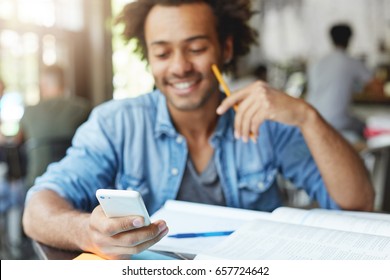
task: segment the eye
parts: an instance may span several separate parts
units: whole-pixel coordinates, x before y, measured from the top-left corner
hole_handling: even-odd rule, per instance
[[[159,59],[163,59],[167,58],[169,54],[166,52],[162,52],[164,53],[159,53],[155,54],[155,58],[156,57]]]
[[[159,46],[155,47],[154,46],[151,50],[151,55],[157,59],[163,60],[164,59],[168,58],[171,52],[168,48]]]
[[[205,47],[201,48],[196,48],[190,49],[190,52],[193,54],[200,54],[206,51],[207,48]]]

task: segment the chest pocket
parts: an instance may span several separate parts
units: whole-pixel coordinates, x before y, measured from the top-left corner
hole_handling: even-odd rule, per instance
[[[119,180],[118,185],[118,189],[131,190],[133,190],[139,192],[143,198],[145,202],[149,200],[150,198],[150,191],[148,187],[146,180],[133,177],[129,175],[122,175]]]
[[[250,173],[238,173],[238,186],[241,205],[246,208],[251,209],[265,211],[271,211],[277,207],[281,206],[281,201],[276,182],[277,172],[276,168],[267,172],[261,171]]]

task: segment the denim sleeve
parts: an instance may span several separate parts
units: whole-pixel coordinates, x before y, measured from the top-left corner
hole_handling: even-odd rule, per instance
[[[48,189],[53,190],[73,204],[75,208],[86,211],[92,211],[97,204],[95,195],[95,191],[100,188],[109,188],[114,185],[115,177],[115,171],[117,167],[118,158],[113,141],[111,140],[116,138],[113,132],[113,123],[107,123],[107,115],[101,114],[99,107],[93,111],[88,121],[81,126],[77,131],[72,142],[72,147],[68,149],[66,157],[59,162],[51,164],[43,175],[37,178],[33,187],[29,190],[26,200],[30,198],[33,193],[43,189]]]
[[[311,154],[301,133],[298,128],[277,123],[270,123],[269,127],[271,131],[277,165],[281,173],[285,178],[290,180],[296,187],[304,189],[311,199],[317,201],[320,207],[330,209],[339,209],[339,207],[330,196],[326,188],[316,164]]]

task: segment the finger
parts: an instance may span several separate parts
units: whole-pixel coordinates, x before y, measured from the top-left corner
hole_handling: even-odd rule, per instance
[[[104,234],[106,235],[113,236],[123,232],[127,232],[127,231],[143,227],[145,224],[144,217],[140,216],[127,216],[125,217],[120,217],[106,218],[104,222],[105,223],[101,223],[100,231]]]
[[[242,114],[241,133],[240,133],[242,137],[244,142],[247,143],[249,139],[251,132],[252,121],[253,119],[260,109],[260,106],[257,105],[255,101],[257,100],[252,101],[253,98],[251,98],[246,100],[251,103]],[[252,135],[253,137],[253,132]]]
[[[237,91],[230,96],[225,98],[216,110],[217,114],[221,115],[225,113],[228,109],[232,108],[236,108],[234,109],[237,110],[237,105],[244,99],[246,92],[242,91]]]
[[[252,116],[254,111],[256,111],[256,109],[249,109],[259,103],[256,100],[256,98],[257,94],[252,94],[242,101],[239,106],[235,117],[235,125],[234,123],[235,131],[235,135],[237,139],[241,137],[243,137],[244,142],[246,141],[247,143],[247,138],[244,139],[244,136],[249,134],[249,131],[248,133],[244,132],[249,130],[250,123],[246,124],[247,125],[244,124],[246,120]]]
[[[259,129],[261,125],[264,121],[265,119],[264,112],[260,111],[255,114],[251,121],[251,125],[250,130],[252,136],[253,134],[253,138],[251,139],[255,139],[254,141],[258,138],[259,134]]]
[[[169,229],[166,227],[162,231],[158,232],[158,234],[151,239],[147,240],[145,240],[142,242],[133,246],[110,246],[112,247],[106,249],[104,253],[103,253],[105,258],[114,259],[130,259],[132,255],[138,254],[143,251],[147,249],[159,241],[168,233]]]
[[[157,237],[157,236],[168,227],[164,221],[158,221],[148,226],[132,230],[127,232],[123,232],[116,235],[112,237],[113,239],[113,245],[117,246],[126,247],[134,247],[138,245],[147,241],[152,240]]]
[[[138,253],[143,251],[147,249],[158,242],[164,237],[166,236],[169,231],[169,230],[167,227],[166,229],[159,233],[160,234],[153,239],[146,242],[144,242],[138,245],[134,248]]]

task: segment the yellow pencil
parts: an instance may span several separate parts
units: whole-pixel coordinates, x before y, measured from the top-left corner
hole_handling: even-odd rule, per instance
[[[231,92],[229,88],[223,78],[221,73],[218,68],[216,64],[212,64],[211,68],[216,78],[222,87],[225,93],[228,97],[231,95]],[[238,104],[234,105],[234,110],[237,111],[238,107],[237,105]]]
[[[229,88],[223,78],[221,73],[216,64],[212,64],[211,67],[214,74],[216,78],[222,87],[227,97],[228,95],[228,98],[231,94],[231,92]],[[250,137],[254,143],[255,141],[256,143],[256,138],[252,132],[250,132]],[[233,107],[236,112],[238,108],[238,106],[236,103]]]

